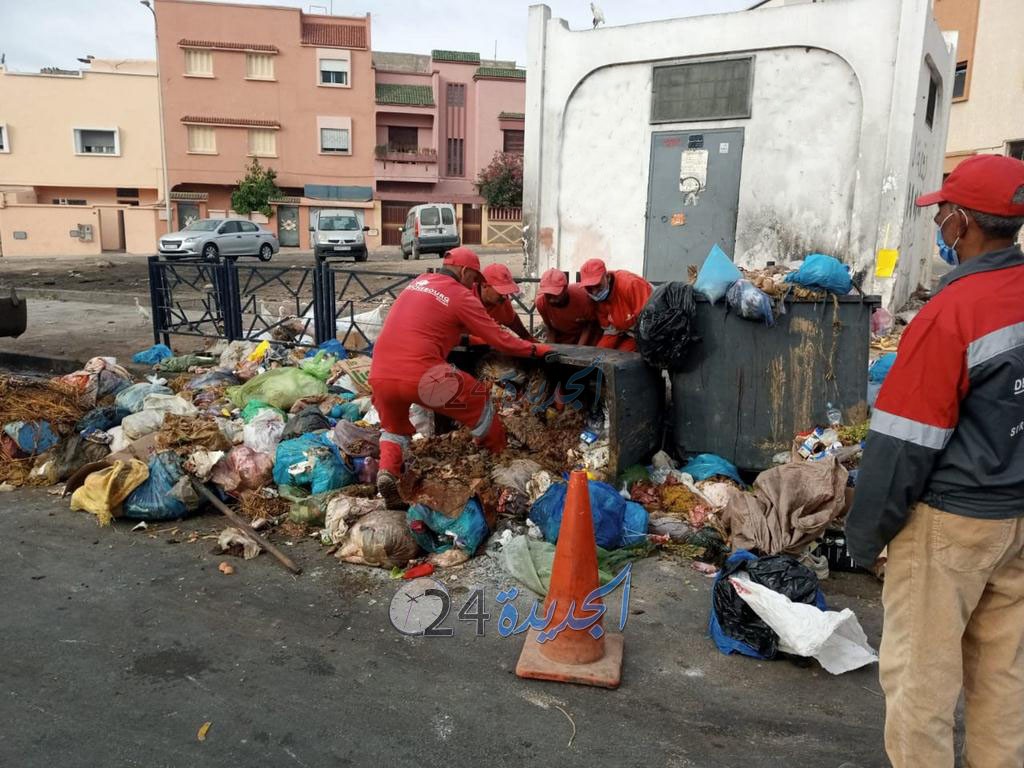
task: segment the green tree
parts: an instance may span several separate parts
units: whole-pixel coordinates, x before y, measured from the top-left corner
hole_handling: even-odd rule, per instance
[[[276,171],[271,168],[263,168],[257,158],[253,158],[246,170],[245,178],[237,181],[237,189],[232,192],[231,203],[233,210],[242,215],[247,215],[255,211],[269,217],[273,212],[268,201],[283,194],[276,184]]]
[[[522,206],[523,182],[523,159],[521,154],[496,152],[490,164],[480,172],[476,184],[480,193],[491,207],[502,208],[516,208]]]

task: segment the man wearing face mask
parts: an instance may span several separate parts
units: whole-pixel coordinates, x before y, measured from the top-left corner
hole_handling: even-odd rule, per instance
[[[935,220],[942,257],[955,268],[942,279],[939,290],[914,319],[902,339],[896,360],[877,399],[846,530],[849,551],[859,564],[870,567],[888,545],[883,601],[885,615],[880,654],[880,677],[887,704],[885,743],[893,767],[951,768],[954,764],[953,715],[962,689],[965,694],[965,765],[981,768],[1024,766],[1024,255],[1014,242],[1024,222],[1024,163],[1008,157],[980,155],[961,162],[937,192],[918,197],[917,206],[939,205]]]
[[[597,347],[636,352],[635,325],[640,313],[646,304],[653,290],[651,284],[638,275],[625,270],[617,270],[609,272],[601,259],[593,258],[583,264],[580,271],[580,283],[597,306],[598,322],[603,332]]]
[[[389,508],[402,508],[398,487],[405,451],[415,431],[408,414],[413,402],[449,417],[469,428],[477,443],[494,453],[501,453],[506,445],[506,432],[490,398],[490,388],[446,362],[448,355],[464,333],[473,333],[500,352],[514,356],[547,358],[555,356],[550,346],[523,341],[488,317],[474,289],[482,279],[479,258],[470,248],[459,247],[446,254],[440,272],[421,275],[410,282],[392,305],[374,347],[369,380],[372,390],[372,401],[379,414],[381,423],[380,460],[377,488]]]
[[[597,323],[597,307],[583,286],[575,283],[570,285],[565,274],[556,268],[551,268],[541,276],[536,301],[536,308],[544,323],[547,334],[547,339],[553,343],[594,346],[601,335],[601,331]]]

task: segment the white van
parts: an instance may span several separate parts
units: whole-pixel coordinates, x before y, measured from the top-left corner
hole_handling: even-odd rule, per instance
[[[432,203],[413,207],[409,212],[401,232],[401,248],[404,259],[418,259],[420,255],[428,253],[442,254],[461,245],[456,219],[455,205],[440,203]]]
[[[362,225],[360,216],[354,209],[332,208],[324,208],[312,219],[310,227],[310,239],[317,261],[323,261],[329,257],[352,256],[357,262],[367,261],[368,253],[364,235],[370,228]]]

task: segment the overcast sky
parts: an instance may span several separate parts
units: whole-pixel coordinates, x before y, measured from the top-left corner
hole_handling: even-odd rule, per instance
[[[10,70],[33,71],[45,66],[76,68],[81,65],[75,59],[91,54],[99,58],[154,58],[152,15],[135,0],[0,0],[0,53],[6,54],[6,65]],[[525,65],[527,9],[531,3],[524,0],[315,0],[311,3],[298,0],[249,0],[249,3],[297,7],[318,12],[333,5],[333,12],[340,15],[373,14],[372,41],[375,50],[427,53],[434,48],[478,51],[486,59],[494,56],[496,44],[498,58],[514,59],[521,65]],[[734,11],[751,6],[754,0],[599,0],[609,26],[699,14]],[[566,19],[572,29],[591,27],[591,14],[588,0],[548,0],[554,16]]]

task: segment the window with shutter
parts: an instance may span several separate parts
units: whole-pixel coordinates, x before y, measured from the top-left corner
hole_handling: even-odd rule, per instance
[[[346,153],[350,151],[349,132],[347,129],[335,128],[321,128],[320,132],[321,152],[340,153]]]
[[[189,49],[185,49],[184,53],[185,61],[185,74],[191,76],[198,76],[213,77],[213,52],[208,50]]]
[[[247,53],[246,58],[247,79],[268,80],[274,80],[274,57],[269,54]]]
[[[262,157],[276,157],[276,131],[267,129],[249,129],[248,133],[249,153],[251,156]]]
[[[207,154],[216,154],[216,136],[214,128],[208,126],[192,125],[187,126],[188,142],[188,152],[192,153]]]

